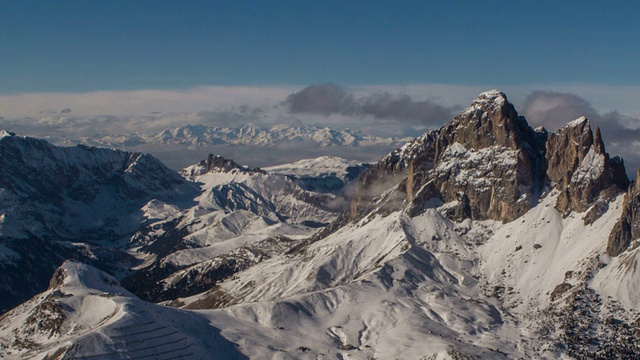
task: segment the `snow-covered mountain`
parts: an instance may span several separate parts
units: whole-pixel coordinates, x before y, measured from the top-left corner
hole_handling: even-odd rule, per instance
[[[297,238],[308,236],[319,227],[331,222],[346,205],[341,193],[313,192],[300,187],[290,176],[268,173],[259,169],[250,169],[214,155],[199,164],[183,170],[181,174],[169,169],[149,155],[83,146],[67,148],[56,147],[42,140],[4,133],[0,143],[0,156],[4,165],[0,170],[0,263],[3,295],[0,300],[0,309],[5,311],[45,288],[54,270],[66,259],[75,258],[122,277],[141,265],[146,267],[139,277],[161,267],[162,276],[144,284],[145,291],[175,272],[208,261],[220,265],[208,270],[215,281],[247,266],[234,263],[253,263],[268,256],[269,248],[289,247]],[[351,180],[365,168],[336,158],[332,169],[327,162],[329,173],[349,172]],[[348,179],[343,176],[335,189],[343,188]],[[179,294],[194,292],[191,288],[183,287]],[[169,296],[163,287],[161,299]],[[313,176],[304,181],[317,182]]]
[[[0,213],[0,286],[3,294],[0,298],[0,308],[4,311],[45,288],[53,271],[66,259],[75,257],[114,273],[131,268],[139,261],[123,250],[131,233],[137,230],[144,219],[142,208],[153,200],[179,207],[189,206],[199,189],[149,155],[81,146],[66,148],[56,147],[42,140],[14,135],[5,132],[0,140]]]
[[[195,199],[196,205],[182,211],[175,210],[167,214],[163,203],[158,212],[157,205],[147,209],[148,222],[131,239],[135,250],[153,256],[144,268],[124,279],[124,284],[144,298],[156,301],[174,300],[178,297],[195,294],[209,289],[220,281],[258,263],[288,250],[302,239],[311,236],[317,229],[333,221],[346,206],[345,200],[334,194],[307,191],[297,185],[289,177],[241,166],[230,160],[211,155],[205,160],[182,171],[184,177],[201,188],[203,192]]]
[[[137,134],[84,137],[70,141],[89,145],[115,147],[119,148],[146,145],[166,145],[194,147],[202,147],[225,144],[232,145],[272,146],[283,143],[311,143],[321,147],[338,146],[364,147],[381,145],[390,146],[397,146],[409,140],[408,138],[384,137],[379,137],[355,130],[349,129],[335,129],[329,128],[280,125],[267,128],[250,125],[244,125],[234,128],[204,126],[206,125],[188,125],[166,129],[156,134]]]
[[[26,358],[36,357],[50,359],[120,359],[143,358],[149,359],[210,358],[214,353],[216,357],[227,359],[246,359],[231,342],[219,335],[220,329],[213,326],[204,318],[197,314],[141,301],[119,285],[118,281],[110,275],[84,264],[70,260],[62,264],[55,273],[47,290],[21,305],[2,318],[3,330],[0,341],[11,346],[0,349],[0,353],[3,358],[21,357]]]
[[[593,131],[587,118],[575,119],[556,132],[531,128],[500,91],[485,92],[449,123],[401,146],[369,168],[329,157],[264,169],[250,168],[215,155],[182,171],[180,179],[154,188],[158,194],[138,208],[143,219],[136,230],[112,248],[132,256],[129,272],[113,273],[127,290],[121,289],[114,278],[79,262],[65,262],[54,276],[49,289],[0,317],[0,356],[53,358],[210,357],[383,359],[636,358],[640,350],[638,250],[640,187],[628,180],[622,160],[606,153],[599,128]],[[10,264],[17,251],[3,227],[2,264]],[[53,216],[30,217],[3,204],[5,216],[15,213],[44,229]],[[166,187],[197,189],[196,194],[181,193],[183,202],[161,196]],[[3,194],[23,194],[13,190],[32,173],[18,173],[17,181],[2,183]],[[324,180],[343,182],[340,187],[318,186]],[[16,220],[6,231],[22,229]],[[70,230],[56,229],[56,234],[74,233]],[[361,170],[356,182],[345,186]],[[140,297],[166,306],[143,302]],[[85,151],[103,151],[81,147]]]

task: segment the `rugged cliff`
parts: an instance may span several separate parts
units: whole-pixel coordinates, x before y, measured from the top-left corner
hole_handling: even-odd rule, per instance
[[[551,189],[561,192],[555,207],[563,213],[591,211],[585,217],[585,223],[591,223],[601,215],[604,205],[617,194],[626,190],[629,183],[622,160],[616,156],[612,158],[606,153],[599,128],[592,132],[588,119],[582,118],[573,121],[556,133],[550,133],[543,128],[535,130],[530,127],[525,118],[519,115],[504,93],[493,90],[480,94],[470,106],[441,128],[427,133],[386,156],[362,175],[351,212],[353,217],[369,203],[393,186],[397,186],[396,191],[386,195],[386,200],[397,205],[401,199],[409,208],[409,213],[414,216],[429,206],[430,200],[436,199],[449,204],[447,214],[458,220],[465,218],[511,221],[521,216],[538,203],[539,199]]]

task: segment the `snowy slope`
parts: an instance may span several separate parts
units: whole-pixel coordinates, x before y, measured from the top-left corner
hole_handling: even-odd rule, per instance
[[[217,334],[221,331],[212,325],[204,318],[195,313],[164,307],[141,301],[119,285],[113,277],[96,269],[77,262],[67,261],[56,272],[49,289],[0,318],[0,357],[8,359],[125,359],[138,358],[171,359],[179,358],[188,359],[244,359],[235,345]]]
[[[220,309],[192,312],[158,308],[131,298],[125,290],[83,282],[98,292],[122,293],[127,300],[115,297],[115,304],[132,303],[126,309],[142,309],[148,312],[161,311],[163,322],[157,325],[181,332],[187,332],[170,321],[183,321],[183,316],[195,316],[190,322],[202,322],[204,318],[220,330],[220,336],[237,345],[239,351],[251,358],[300,358],[333,357],[365,359],[370,357],[419,359],[424,356],[447,359],[463,354],[496,359],[526,357],[556,358],[562,353],[540,338],[533,315],[550,304],[547,293],[562,280],[565,271],[580,271],[582,264],[548,256],[548,262],[542,264],[533,260],[540,251],[562,254],[567,252],[558,243],[568,241],[578,228],[588,246],[576,248],[574,258],[579,260],[605,250],[602,241],[591,240],[602,228],[597,223],[585,232],[581,217],[561,219],[557,210],[543,202],[523,221],[538,221],[536,235],[527,234],[528,225],[488,221],[455,223],[442,216],[436,207],[412,219],[400,212],[384,217],[376,215],[349,226],[297,253],[275,257],[238,274],[236,278],[223,283],[216,293],[181,300],[190,308],[217,307],[221,299],[232,303],[243,297],[239,304]],[[59,341],[64,344],[73,343],[85,353],[111,350],[121,346],[94,340],[93,333],[78,332],[61,336]],[[150,321],[159,322],[158,318],[138,313],[134,319],[116,313],[106,322],[91,326],[113,336],[113,330],[136,326],[144,327]],[[538,288],[522,287],[518,282],[510,283],[517,275],[532,273],[537,266],[550,269]],[[514,286],[508,302],[492,295],[494,286]],[[94,315],[100,320],[115,312],[115,305],[99,303],[106,316]],[[615,217],[619,212],[614,207],[598,221],[609,222],[607,217]],[[86,297],[86,291],[76,291],[74,286],[62,292]],[[77,300],[73,302],[93,304],[103,300]],[[501,268],[510,271],[510,276],[501,279]],[[194,343],[203,341],[201,334],[188,340]],[[82,319],[90,324],[99,323],[98,319]],[[206,334],[217,334],[219,330],[208,328]],[[522,305],[517,300],[531,299],[530,303]],[[510,255],[520,253],[523,258],[513,259]],[[560,277],[552,276],[555,271],[563,271]],[[10,322],[15,326],[20,320],[16,318]],[[69,316],[70,322],[82,322]],[[517,244],[524,247],[515,252]],[[543,246],[534,250],[535,243]]]
[[[238,272],[288,250],[302,240],[311,236],[321,227],[333,221],[346,204],[339,194],[311,192],[299,187],[290,177],[239,166],[232,161],[211,155],[207,160],[184,169],[182,175],[201,189],[200,195],[194,198],[195,205],[185,210],[174,212],[168,217],[149,222],[139,233],[133,236],[133,251],[147,254],[145,266],[123,282],[132,289],[139,295],[154,301],[172,300],[180,296],[202,292]]]
[[[554,358],[562,354],[539,336],[535,315],[551,304],[549,293],[562,282],[567,271],[576,272],[575,283],[592,257],[603,255],[606,243],[603,239],[619,212],[619,201],[595,224],[586,228],[579,214],[565,219],[549,204],[556,199],[551,196],[518,222],[504,224],[492,221],[455,223],[445,218],[438,209],[431,209],[411,219],[399,211],[386,217],[375,215],[348,226],[298,252],[270,259],[245,271],[206,294],[179,300],[189,308],[224,307],[224,316],[217,312],[211,313],[214,319],[239,318],[262,328],[261,333],[271,333],[280,349],[294,357],[298,348],[306,348],[314,354],[341,354],[345,356],[389,358],[397,357],[416,358],[425,355],[448,357],[457,352],[484,358],[504,358],[496,349],[507,353],[509,358],[539,356]],[[248,354],[264,356],[264,343],[258,341],[240,348]],[[249,326],[245,329],[225,329],[222,334],[231,339],[239,339],[254,330]],[[496,287],[505,289],[506,294],[496,294]],[[576,246],[575,240],[581,239],[583,246]],[[533,222],[536,232],[528,230]],[[287,339],[277,343],[278,336]],[[602,293],[603,297],[616,294]]]
[[[370,165],[333,156],[322,156],[314,159],[306,159],[287,164],[280,165],[264,168],[267,172],[284,175],[290,178],[299,186],[306,190],[327,193],[336,193],[344,189],[347,184],[354,181]]]

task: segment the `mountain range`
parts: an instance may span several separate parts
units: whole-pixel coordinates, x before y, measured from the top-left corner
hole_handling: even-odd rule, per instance
[[[555,132],[529,126],[503,93],[495,90],[483,93],[446,125],[409,141],[371,165],[329,156],[260,169],[214,155],[176,173],[150,155],[81,145],[67,148],[4,131],[0,136],[0,290],[0,356],[7,358],[82,359],[146,358],[200,358],[401,359],[608,358],[634,359],[640,351],[640,278],[637,273],[640,226],[640,186],[627,178],[623,160],[606,153],[602,133],[585,118],[574,119]],[[170,131],[153,141],[210,141],[208,128]]]
[[[335,129],[327,127],[276,125],[269,127],[264,127],[247,124],[239,127],[220,127],[201,125],[189,125],[170,128],[154,134],[134,133],[134,134],[94,136],[65,140],[66,143],[82,143],[88,145],[119,148],[147,145],[165,145],[195,147],[203,147],[215,145],[274,146],[279,144],[292,142],[314,144],[321,147],[342,146],[367,147],[372,146],[399,146],[411,138],[391,137],[380,137],[351,129]]]

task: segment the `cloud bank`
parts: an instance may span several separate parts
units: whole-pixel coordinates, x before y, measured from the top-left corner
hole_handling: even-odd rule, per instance
[[[292,94],[282,103],[291,112],[295,114],[320,114],[326,116],[337,114],[347,116],[372,117],[379,120],[393,120],[412,125],[430,126],[439,125],[450,119],[460,110],[459,106],[446,107],[428,99],[417,101],[407,94],[393,94],[389,92],[377,92],[363,96],[357,97],[351,92],[335,84],[328,83],[319,85],[312,85]]]

